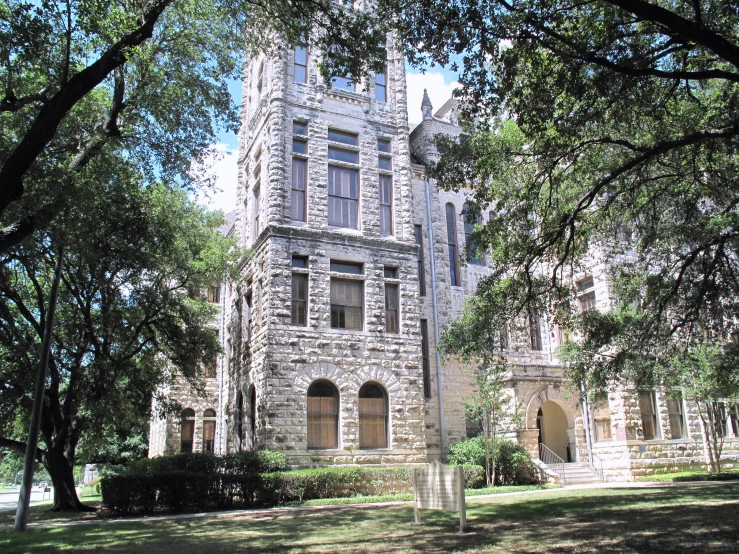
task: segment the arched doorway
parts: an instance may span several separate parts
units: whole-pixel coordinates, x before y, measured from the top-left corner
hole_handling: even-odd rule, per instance
[[[539,434],[539,443],[544,445],[566,462],[570,462],[575,461],[575,453],[574,448],[570,443],[567,418],[562,408],[554,401],[548,400],[541,404],[537,414],[537,426]]]

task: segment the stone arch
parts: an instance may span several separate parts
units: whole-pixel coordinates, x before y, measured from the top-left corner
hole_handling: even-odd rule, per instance
[[[552,385],[545,385],[536,389],[527,396],[524,402],[526,428],[534,430],[537,426],[537,416],[539,409],[546,401],[554,401],[563,411],[567,420],[567,426],[568,430],[574,430],[576,426],[576,418],[579,409],[576,402],[572,399],[568,400],[560,388],[556,388]]]
[[[308,389],[312,382],[320,379],[328,381],[335,385],[340,392],[346,392],[349,390],[358,390],[361,385],[361,380],[355,375],[331,363],[325,362],[320,363],[297,365],[294,383],[294,387],[304,395],[307,394]]]

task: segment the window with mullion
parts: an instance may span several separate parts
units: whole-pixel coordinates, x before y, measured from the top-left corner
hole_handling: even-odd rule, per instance
[[[375,75],[375,97],[378,102],[387,102],[387,76],[386,71],[384,71]]]
[[[684,420],[682,396],[683,395],[679,394],[671,398],[668,398],[666,402],[670,426],[671,438],[676,439],[682,438],[685,436],[684,425]]]
[[[363,281],[334,278],[332,276],[331,281],[330,299],[331,305],[331,327],[338,329],[362,330],[363,310]]]
[[[461,282],[459,272],[459,267],[457,243],[456,232],[456,218],[454,206],[453,204],[449,203],[445,207],[447,224],[447,235],[449,254],[450,273],[451,285],[454,286],[460,286]]]
[[[329,165],[328,170],[328,179],[329,183],[328,192],[328,222],[329,226],[358,229],[358,170]]]
[[[306,83],[307,81],[308,69],[307,71],[308,63],[308,47],[305,45],[296,45],[294,51],[295,58],[294,65],[294,81],[300,83]]]
[[[658,437],[658,425],[656,407],[655,391],[639,391],[639,405],[641,414],[643,435],[645,439],[653,439]]]

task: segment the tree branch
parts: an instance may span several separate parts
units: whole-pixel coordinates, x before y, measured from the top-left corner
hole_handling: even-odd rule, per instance
[[[0,447],[9,449],[22,455],[24,455],[26,451],[27,445],[26,443],[0,437]],[[43,462],[43,457],[47,452],[37,447],[36,458],[37,462]]]

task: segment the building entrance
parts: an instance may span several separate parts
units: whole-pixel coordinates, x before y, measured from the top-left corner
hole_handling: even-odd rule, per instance
[[[573,462],[575,454],[574,445],[570,444],[569,440],[567,419],[565,414],[561,407],[554,401],[545,401],[538,410],[537,419],[537,426],[539,433],[539,443],[545,446],[566,462]]]

